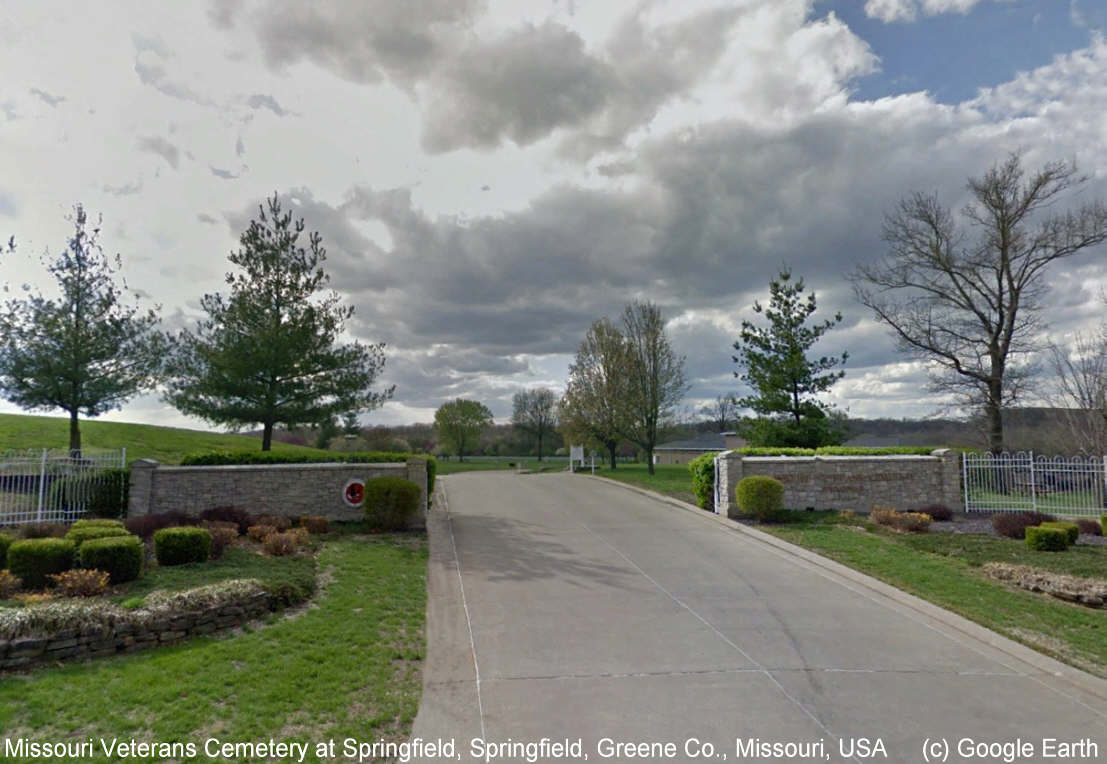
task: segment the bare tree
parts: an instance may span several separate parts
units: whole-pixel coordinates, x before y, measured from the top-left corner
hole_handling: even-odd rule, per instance
[[[666,333],[660,309],[652,303],[636,301],[625,307],[623,318],[623,332],[626,350],[626,413],[621,422],[624,437],[637,445],[645,452],[649,474],[654,474],[653,452],[658,440],[659,426],[671,416],[687,389],[684,373],[684,356],[676,356]]]
[[[512,422],[513,426],[533,436],[536,440],[538,461],[542,459],[542,442],[557,426],[557,398],[554,392],[548,388],[536,388],[518,392],[513,397],[513,411]]]
[[[962,209],[962,225],[934,194],[916,193],[901,200],[884,221],[883,235],[890,252],[880,263],[858,267],[851,276],[856,298],[892,329],[901,349],[938,366],[931,383],[935,391],[948,393],[983,410],[988,420],[988,447],[995,453],[1004,448],[1002,409],[1017,400],[1033,377],[1032,353],[1038,349],[1046,270],[1051,263],[1107,240],[1107,207],[1098,200],[1067,212],[1049,211],[1068,192],[1087,182],[1069,162],[1050,162],[1027,177],[1017,152],[967,184],[974,199]]]
[[[559,406],[560,425],[567,441],[592,441],[608,452],[611,470],[616,468],[617,449],[622,441],[621,419],[625,414],[623,403],[626,379],[625,358],[625,339],[608,318],[596,321],[590,326],[569,369],[569,377],[565,393]]]
[[[708,404],[700,409],[700,414],[717,427],[719,432],[727,431],[737,421],[737,403],[734,394],[721,394]]]
[[[1066,348],[1055,345],[1050,346],[1051,363],[1054,374],[1054,388],[1051,396],[1053,404],[1064,410],[1064,418],[1072,444],[1087,452],[1098,455],[1107,454],[1107,325],[1093,335],[1077,333],[1071,346]]]

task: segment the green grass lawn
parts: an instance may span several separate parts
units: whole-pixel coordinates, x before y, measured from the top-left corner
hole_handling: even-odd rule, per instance
[[[1020,541],[973,534],[894,534],[869,524],[853,525],[836,521],[835,513],[797,513],[802,520],[786,524],[758,526],[763,530],[873,576],[1054,657],[1101,676],[1107,677],[1107,611],[1090,609],[1012,587],[984,577],[979,567],[987,561],[1003,561],[1081,576],[1107,579],[1107,548],[1080,545],[1060,553],[1032,552]]]
[[[351,737],[364,741],[407,739],[419,704],[424,641],[426,546],[424,535],[401,535],[328,537],[318,559],[325,583],[311,607],[288,618],[275,617],[267,627],[231,636],[197,638],[176,646],[5,677],[0,683],[0,725],[5,737],[50,741],[96,739],[193,742],[201,748],[198,760],[204,760],[203,741],[211,736],[223,741],[278,740],[310,742]],[[102,753],[88,761],[111,761]],[[311,753],[304,761],[319,761]]]
[[[257,437],[137,424],[84,420],[80,423],[83,447],[112,449],[127,448],[127,462],[140,458],[151,458],[169,464],[177,464],[185,454],[197,451],[224,450],[260,450],[261,438]],[[54,417],[0,414],[0,451],[49,448],[66,448],[68,443],[68,418]],[[318,454],[327,453],[316,449],[273,441],[272,448],[276,451]]]
[[[608,478],[647,488],[694,504],[696,500],[691,488],[691,475],[687,465],[655,465],[655,475],[648,474],[648,465],[644,463],[620,463],[614,471],[606,466],[601,470],[597,463],[596,474]],[[590,474],[590,470],[585,469],[582,474]]]

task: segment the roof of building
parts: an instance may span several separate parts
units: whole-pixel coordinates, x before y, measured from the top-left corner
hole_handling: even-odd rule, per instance
[[[676,440],[657,445],[654,450],[671,451],[721,451],[726,449],[726,435],[731,433],[706,433],[692,439]]]

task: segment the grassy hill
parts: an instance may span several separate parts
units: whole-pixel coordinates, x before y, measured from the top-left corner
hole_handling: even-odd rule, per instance
[[[185,454],[196,451],[219,450],[260,450],[261,438],[257,437],[137,424],[81,420],[82,445],[88,448],[127,448],[127,462],[140,458],[152,458],[167,464],[177,464]],[[0,451],[42,448],[65,448],[68,443],[68,418],[4,414],[0,414]],[[282,452],[325,453],[317,449],[273,441],[273,450]]]

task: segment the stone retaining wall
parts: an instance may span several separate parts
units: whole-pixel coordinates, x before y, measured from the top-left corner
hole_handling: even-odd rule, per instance
[[[59,661],[107,656],[180,641],[190,636],[205,634],[237,626],[265,615],[270,611],[267,594],[262,592],[240,602],[218,605],[197,611],[176,613],[144,625],[121,624],[111,628],[99,626],[83,630],[67,630],[48,635],[19,637],[9,641],[0,639],[0,670],[26,667]]]
[[[768,475],[784,483],[784,507],[791,509],[851,509],[865,514],[877,506],[908,510],[935,503],[944,504],[957,511],[962,505],[960,454],[948,449],[938,449],[928,456],[896,455],[866,456],[759,457],[744,456],[737,452],[725,452],[719,463],[716,478],[725,490],[726,507],[718,506],[716,512],[733,516],[739,513],[734,499],[737,483],[747,475]]]
[[[150,459],[138,459],[130,465],[129,516],[179,511],[194,515],[217,506],[235,506],[256,514],[287,516],[319,515],[335,521],[363,519],[363,508],[347,505],[343,499],[344,488],[350,479],[365,481],[376,477],[393,476],[409,479],[421,487],[422,507],[427,507],[427,482],[426,459],[411,458],[405,463],[354,464],[350,463],[313,463],[258,465],[167,466]],[[416,514],[410,528],[425,528],[425,510]]]

